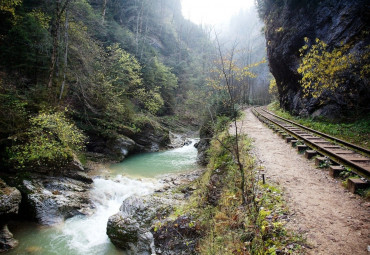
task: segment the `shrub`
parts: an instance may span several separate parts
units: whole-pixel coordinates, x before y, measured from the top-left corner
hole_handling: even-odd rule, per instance
[[[303,91],[305,96],[319,97],[325,90],[334,91],[348,80],[348,72],[350,72],[351,66],[355,64],[356,60],[353,54],[349,53],[350,45],[347,44],[335,49],[331,51],[328,50],[328,45],[317,38],[316,43],[309,47],[309,38],[304,38],[306,43],[300,50],[300,54],[303,58],[301,63],[297,71],[302,75],[301,83],[303,87]]]
[[[64,112],[59,112],[51,113],[43,112],[30,119],[31,126],[25,134],[23,143],[12,146],[9,150],[11,161],[17,169],[28,167],[35,168],[45,166],[49,166],[60,167],[72,161],[74,152],[82,150],[85,142],[85,137],[79,129],[67,119]],[[12,139],[17,142],[17,136]]]

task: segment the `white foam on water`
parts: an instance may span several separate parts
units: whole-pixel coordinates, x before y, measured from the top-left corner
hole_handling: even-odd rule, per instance
[[[50,255],[120,255],[125,254],[122,250],[116,249],[106,234],[106,230],[108,218],[118,212],[123,200],[133,195],[146,195],[151,193],[162,185],[157,180],[147,179],[140,180],[126,177],[121,175],[114,176],[115,173],[121,174],[124,173],[128,174],[124,168],[116,171],[110,179],[98,178],[94,179],[93,186],[89,194],[95,208],[94,214],[85,216],[76,216],[67,220],[63,223],[49,227],[44,227],[36,228],[31,224],[18,233],[23,237],[17,238],[21,241],[19,247],[9,253],[12,254],[28,254],[27,248],[39,248],[43,251],[37,254]],[[194,139],[191,144],[171,150],[144,155],[135,159],[133,165],[138,164],[149,170],[142,175],[145,176],[155,176],[150,172],[169,173],[191,169],[196,166],[195,163],[197,154],[193,144],[197,141]],[[142,169],[134,168],[134,173]]]
[[[96,210],[94,214],[90,216],[76,216],[66,221],[62,230],[63,234],[69,241],[69,245],[71,249],[79,251],[82,254],[98,254],[96,248],[102,245],[111,242],[106,234],[107,221],[109,217],[118,212],[123,200],[133,195],[146,195],[151,193],[160,185],[147,180],[143,181],[128,178],[122,176],[118,176],[112,180],[101,179],[101,178],[94,179],[94,186],[90,194],[96,208]]]

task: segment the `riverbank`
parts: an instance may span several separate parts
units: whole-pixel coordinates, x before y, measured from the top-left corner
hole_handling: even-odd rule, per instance
[[[166,218],[156,223],[152,231],[154,236],[156,253],[165,255],[174,254],[207,254],[211,255],[240,254],[302,254],[304,249],[304,240],[297,234],[287,231],[286,225],[289,220],[287,207],[280,189],[271,183],[264,184],[261,178],[263,167],[257,164],[251,154],[251,140],[244,136],[240,141],[241,159],[245,172],[245,191],[243,195],[241,188],[241,175],[231,153],[233,149],[233,138],[225,131],[219,133],[215,139],[211,142],[211,146],[208,152],[210,162],[202,175],[187,187],[192,190],[187,202],[175,207],[173,212]],[[242,196],[245,196],[246,204],[242,203]]]
[[[188,144],[187,146],[167,151],[148,153],[144,155],[146,159],[139,155],[132,156],[134,161],[136,157],[138,162],[157,155],[168,159],[168,162],[161,162],[166,165],[170,165],[174,162],[179,161],[179,155],[184,155],[182,167],[188,163],[188,169],[184,168],[178,173],[175,169],[164,175],[159,175],[154,178],[145,178],[126,174],[124,170],[120,172],[116,170],[112,171],[109,164],[104,164],[100,162],[89,162],[87,165],[90,170],[87,175],[94,180],[90,188],[84,191],[90,201],[90,212],[72,217],[51,226],[43,226],[35,224],[29,224],[26,222],[14,222],[10,224],[11,231],[14,231],[15,238],[20,240],[20,245],[15,249],[6,254],[27,254],[34,251],[37,253],[48,254],[54,254],[59,251],[62,252],[68,251],[68,254],[120,254],[123,252],[112,245],[106,233],[106,229],[108,218],[119,211],[122,201],[131,196],[145,196],[151,194],[158,196],[162,194],[175,194],[174,190],[191,181],[199,176],[199,169],[194,171],[194,166],[196,166],[196,158],[197,152],[193,145]],[[50,198],[61,198],[63,194],[53,193],[53,186],[47,186],[49,189]],[[184,198],[179,196],[179,202]],[[180,194],[185,195],[179,191]]]

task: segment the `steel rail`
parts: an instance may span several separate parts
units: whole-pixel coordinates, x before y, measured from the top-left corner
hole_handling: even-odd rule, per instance
[[[356,150],[368,154],[365,156],[370,157],[370,150],[367,149],[353,144],[343,140],[337,138],[315,130],[300,124],[284,118],[277,115],[273,113],[262,108],[260,109],[273,116],[283,120],[297,126],[326,138],[330,139],[334,141]]]
[[[297,125],[293,122],[283,120],[280,122],[287,122],[304,130],[300,132],[297,130],[290,130],[285,126],[281,123],[278,123],[276,119],[274,120],[266,116],[260,112],[256,108],[252,108],[253,112],[256,116],[260,116],[281,128],[288,133],[297,139],[302,140],[310,147],[314,149],[320,153],[329,157],[335,162],[343,165],[348,166],[354,170],[354,172],[363,177],[370,182],[370,167],[361,165],[364,162],[370,163],[370,159],[369,158],[355,152],[347,150],[343,154],[343,148],[334,145],[329,141],[324,139],[313,136],[308,133],[300,134],[305,130],[315,133],[311,131],[313,129],[305,129],[305,127],[299,124]],[[338,154],[333,150],[340,150],[342,154],[355,156],[351,160]],[[274,117],[278,117],[276,115],[262,109],[268,114]],[[319,146],[319,143],[325,143],[326,145]],[[307,136],[308,134],[310,137],[306,139],[303,135]],[[317,142],[308,140],[314,138]],[[321,139],[325,141],[318,141],[316,139]],[[340,148],[333,148],[338,147]]]

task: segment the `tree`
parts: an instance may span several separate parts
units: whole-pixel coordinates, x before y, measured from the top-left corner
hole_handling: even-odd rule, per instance
[[[26,143],[12,146],[9,150],[10,154],[10,160],[14,162],[16,168],[27,167],[37,167],[48,166],[59,167],[68,164],[73,158],[73,153],[83,149],[86,137],[82,133],[75,125],[68,120],[63,112],[59,112],[51,113],[43,112],[30,119],[31,126],[25,134]]]
[[[20,5],[21,5],[22,1],[23,0],[2,0],[0,3],[0,12],[5,12],[10,13],[14,18],[15,14],[15,8]]]
[[[163,64],[157,57],[153,57],[149,63],[143,68],[143,75],[145,90],[155,92],[150,94],[155,95],[155,93],[159,93],[159,94],[162,99],[158,103],[162,100],[163,107],[160,108],[162,113],[173,113],[174,103],[174,89],[177,87],[178,83],[177,77],[172,73],[170,68]]]
[[[125,51],[116,44],[107,47],[107,59],[104,66],[105,70],[106,70],[108,82],[110,82],[115,90],[116,96],[123,96],[132,97],[134,91],[142,86],[141,67],[136,58]]]
[[[251,67],[258,64],[241,67],[238,66],[235,61],[235,55],[237,51],[237,44],[235,43],[231,46],[230,50],[225,54],[222,49],[220,42],[216,33],[216,41],[218,52],[218,61],[216,61],[216,66],[213,70],[213,78],[209,79],[209,84],[219,93],[221,93],[221,97],[226,107],[229,108],[229,115],[233,124],[233,132],[234,138],[232,148],[228,147],[222,140],[218,140],[232,155],[234,161],[238,168],[241,179],[240,186],[242,197],[242,204],[245,205],[247,204],[245,187],[246,183],[246,176],[244,164],[241,159],[241,140],[240,131],[237,122],[237,110],[236,105],[241,102],[242,98],[239,92],[239,88],[236,83],[247,76],[254,77],[254,74],[249,71]]]
[[[308,38],[304,38],[306,44],[300,49],[300,56],[302,57],[302,61],[297,70],[302,76],[301,82],[303,89],[304,96],[307,97],[311,96],[315,98],[319,97],[324,91],[334,91],[343,84],[345,84],[348,76],[348,72],[350,72],[352,66],[358,62],[352,53],[348,53],[351,45],[347,44],[329,51],[326,43],[317,38],[314,44],[310,47]]]
[[[62,16],[65,12],[67,7],[71,0],[65,0],[63,3],[62,0],[56,0],[55,2],[55,6],[54,13],[52,17],[52,24],[51,33],[53,42],[52,44],[52,48],[51,61],[49,75],[48,88],[51,89],[53,84],[53,80],[56,66],[57,56],[59,48],[59,39],[60,29],[62,21]]]

